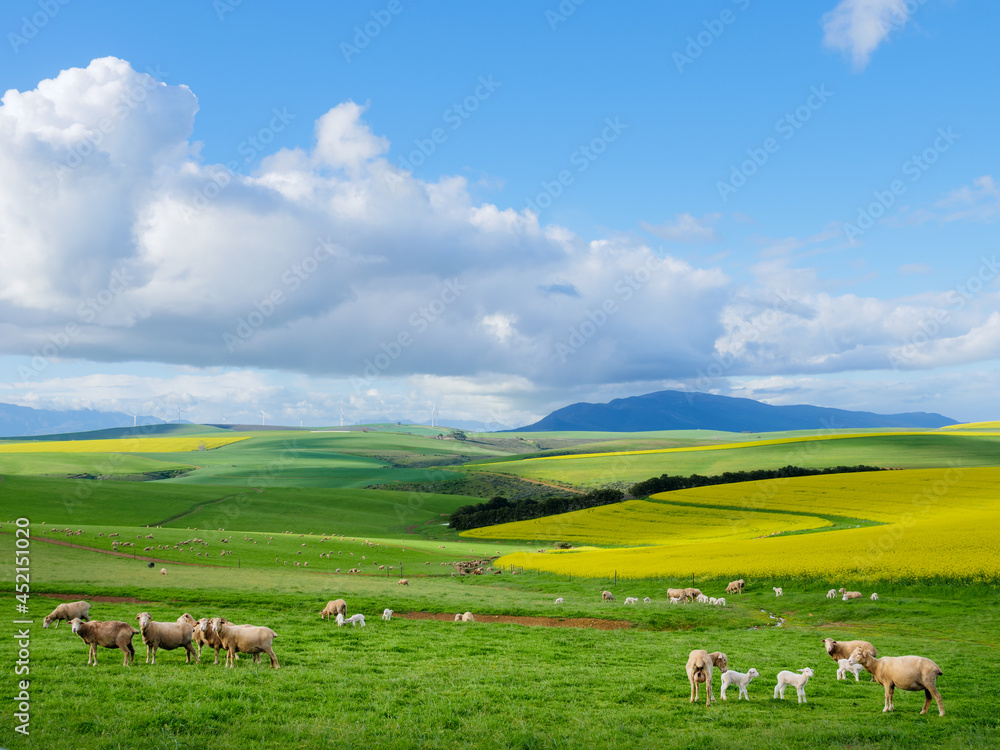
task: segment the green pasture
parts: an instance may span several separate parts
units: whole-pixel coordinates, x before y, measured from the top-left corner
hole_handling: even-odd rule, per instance
[[[548,481],[576,487],[596,487],[618,484],[630,484],[664,474],[687,476],[693,474],[712,475],[730,471],[757,469],[776,469],[789,464],[816,468],[864,464],[890,468],[931,468],[943,466],[994,466],[1000,464],[1000,436],[943,433],[930,435],[895,435],[891,433],[879,433],[851,439],[804,439],[800,442],[755,446],[745,444],[737,448],[616,456],[548,458],[542,460],[524,459],[469,463],[464,469],[508,473],[523,478]],[[775,433],[773,437],[785,437],[786,433]]]

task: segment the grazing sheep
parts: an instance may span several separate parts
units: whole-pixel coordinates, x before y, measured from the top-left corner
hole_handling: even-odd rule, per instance
[[[686,670],[691,687],[690,703],[695,703],[699,697],[699,683],[706,682],[706,708],[714,699],[712,688],[712,677],[714,668],[718,668],[724,675],[727,671],[727,656],[719,651],[710,653],[704,650],[692,650],[686,665]]]
[[[694,588],[684,588],[685,597],[694,601],[698,597],[702,595],[702,593],[700,589]]]
[[[253,654],[257,661],[260,653],[267,653],[270,658],[271,667],[275,669],[281,668],[271,645],[276,634],[272,629],[264,626],[242,625],[233,625],[223,618],[217,617],[210,620],[210,628],[217,632],[227,652],[226,667],[234,667],[238,652]]]
[[[215,656],[213,664],[218,664],[219,658],[219,650],[224,647],[218,633],[209,627],[210,618],[201,618],[195,625],[192,639],[198,649],[199,661],[202,647],[206,646],[213,649]]]
[[[609,591],[602,591],[602,601],[614,601],[614,595]]]
[[[780,597],[783,596],[783,589],[780,587],[773,587],[773,591],[774,591],[776,597]]]
[[[407,586],[409,585],[408,579],[402,578],[404,579],[399,579],[398,584],[398,585],[402,585]]]
[[[870,600],[873,601],[878,601],[879,597],[877,593],[873,592],[870,596]]]
[[[557,604],[561,604],[564,602],[564,598],[562,597],[558,597],[555,601],[554,603]]]
[[[798,698],[798,703],[806,703],[805,686],[814,673],[812,669],[807,667],[799,670],[801,674],[786,670],[780,671],[777,676],[777,682],[774,692],[774,699],[784,698],[784,692],[787,685],[793,685],[796,690]]]
[[[870,650],[873,654],[877,656],[877,649],[868,641],[858,640],[839,642],[831,638],[822,639],[828,654],[835,662],[849,657],[855,649],[861,647]],[[871,681],[875,681],[874,676]]]
[[[338,626],[342,626],[346,623],[350,623],[353,627],[360,622],[361,627],[365,627],[365,619],[363,614],[356,614],[345,619],[344,615],[338,613],[336,617],[336,622]]]
[[[186,623],[192,626],[192,628],[197,624],[197,620],[191,615],[188,613],[184,613],[175,620],[179,623]]]
[[[382,619],[385,621],[391,621],[392,615],[394,614],[393,610],[387,608],[383,610]]]
[[[668,598],[672,599],[676,598],[682,600],[687,598],[686,589],[680,589],[668,588],[667,594]]]
[[[167,572],[166,568],[161,568],[160,570],[160,574],[165,576],[166,574],[167,576]]]
[[[725,598],[719,598],[717,599],[716,604],[719,606],[723,606],[723,607],[727,606],[727,603]]]
[[[192,655],[199,664],[198,653],[192,645],[193,626],[186,622],[177,622],[169,623],[153,621],[150,614],[143,611],[134,618],[140,621],[139,629],[143,643],[147,645],[146,663],[155,664],[156,651],[160,648],[171,650],[182,647],[186,650],[186,663],[190,663]]]
[[[474,617],[471,612],[467,611],[462,616],[462,622],[474,622]]]
[[[709,598],[703,594],[699,594],[696,598],[695,601],[698,603],[702,604],[706,604],[709,602]]]
[[[96,666],[97,662],[96,653],[96,647],[101,646],[107,648],[118,648],[124,653],[123,666],[127,666],[134,661],[135,652],[131,641],[134,634],[140,632],[127,623],[119,621],[92,621],[86,622],[78,617],[68,621],[72,631],[81,637],[83,641],[89,645],[88,659],[87,664]]]
[[[637,604],[639,600],[635,597],[626,597],[625,601],[624,602],[625,605]]]
[[[89,620],[89,611],[91,607],[90,603],[83,601],[60,603],[50,614],[44,617],[43,622],[43,628],[48,628],[50,623],[56,623],[52,626],[57,629],[59,620],[64,620],[68,622],[76,618],[78,618],[85,622]]]
[[[756,669],[752,668],[746,673],[741,673],[730,670],[723,673],[721,679],[721,697],[723,701],[727,700],[726,694],[727,688],[730,684],[736,684],[738,688],[738,695],[737,700],[742,697],[749,701],[747,687],[754,678],[759,677],[759,673]]]
[[[740,580],[733,581],[728,584],[725,593],[730,594],[742,594],[745,586],[745,579],[738,579]]]
[[[924,690],[925,696],[925,703],[920,713],[925,714],[933,698],[937,703],[940,716],[944,716],[943,700],[936,687],[936,679],[944,672],[932,661],[924,657],[910,655],[898,657],[885,657],[878,659],[869,649],[861,647],[854,650],[849,658],[850,662],[861,664],[885,690],[885,695],[883,712],[894,711],[893,696],[896,687],[908,691]]]
[[[342,614],[346,614],[346,602],[342,599],[329,601],[325,608],[320,613],[321,619],[328,619],[331,615]]]
[[[708,597],[708,604],[711,605],[717,605],[718,601],[718,599],[714,597],[710,597],[709,599]]]
[[[846,679],[846,673],[851,672],[855,677],[856,682],[858,682],[860,672],[865,670],[860,663],[853,663],[848,659],[842,658],[838,660],[839,667],[836,674],[838,680]]]
[[[838,592],[834,589],[832,589],[827,592],[826,597],[828,599],[832,599],[836,597]]]
[[[680,604],[682,600],[681,598],[675,597],[670,597],[669,600],[670,604]]]
[[[651,603],[651,598],[647,596],[643,598],[644,603]]]

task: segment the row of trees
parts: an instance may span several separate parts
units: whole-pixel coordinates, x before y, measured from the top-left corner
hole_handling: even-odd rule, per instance
[[[657,493],[703,486],[781,478],[883,470],[877,467],[863,465],[813,469],[788,465],[779,469],[727,472],[711,476],[694,474],[687,477],[663,475],[645,480],[631,486],[627,493],[611,488],[600,489],[585,494],[569,496],[551,496],[541,499],[510,500],[498,495],[485,503],[461,506],[452,513],[449,526],[460,531],[516,521],[531,519],[617,503],[627,499],[646,497]]]

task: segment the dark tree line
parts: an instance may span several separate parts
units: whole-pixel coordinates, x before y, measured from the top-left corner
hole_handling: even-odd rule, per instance
[[[769,479],[883,470],[878,467],[859,465],[816,469],[788,466],[779,469],[727,472],[718,475],[706,476],[695,474],[687,477],[663,475],[645,480],[630,487],[627,494],[618,489],[606,488],[579,495],[568,496],[552,496],[540,499],[509,500],[499,495],[484,503],[461,506],[452,513],[449,526],[460,531],[522,520],[527,520],[620,502],[629,498],[639,498],[662,492],[712,485],[764,480]]]

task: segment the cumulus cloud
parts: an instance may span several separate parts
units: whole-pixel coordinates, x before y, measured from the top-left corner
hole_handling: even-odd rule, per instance
[[[824,45],[842,52],[851,58],[854,69],[860,71],[866,67],[873,52],[895,30],[903,27],[910,18],[906,0],[841,0],[835,8],[823,16]]]

